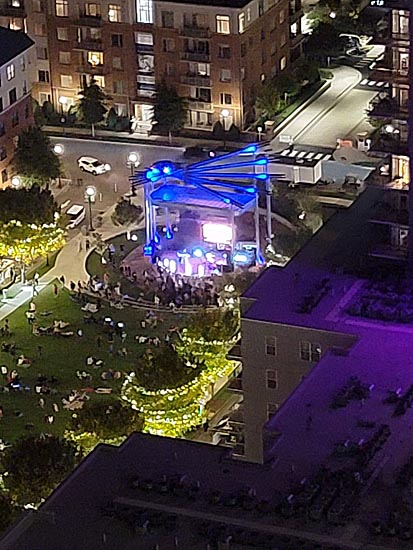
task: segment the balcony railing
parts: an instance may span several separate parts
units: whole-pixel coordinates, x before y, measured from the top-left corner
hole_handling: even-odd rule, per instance
[[[196,86],[203,86],[210,87],[211,85],[211,79],[209,76],[195,75],[184,75],[180,77],[180,80],[183,85],[184,84]]]
[[[103,44],[101,40],[91,40],[85,39],[76,43],[75,50],[82,50],[103,51]]]
[[[209,112],[213,112],[213,108],[212,103],[207,102],[195,101],[189,101],[189,109],[192,110]]]
[[[153,45],[141,44],[135,43],[135,49],[136,53],[151,53],[155,50],[154,49]]]
[[[102,75],[106,74],[107,70],[104,67],[104,65],[99,65],[95,66],[85,62],[85,63],[76,67],[76,72],[83,74],[83,73],[90,74],[98,75]]]
[[[211,34],[211,32],[209,28],[205,28],[194,26],[184,26],[180,31],[181,36],[185,36],[197,38],[210,38]]]
[[[76,21],[76,24],[81,26],[98,27],[102,26],[102,19],[101,15],[90,15],[84,12],[80,12],[78,17]]]
[[[201,52],[195,52],[185,51],[181,53],[181,59],[191,61],[208,62],[212,59],[209,53]]]

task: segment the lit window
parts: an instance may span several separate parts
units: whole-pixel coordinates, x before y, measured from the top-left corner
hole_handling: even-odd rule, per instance
[[[136,4],[137,22],[142,23],[153,24],[153,0],[136,0]]]
[[[135,43],[143,46],[147,46],[148,48],[153,45],[153,35],[149,33],[135,32]]]
[[[121,5],[109,4],[108,11],[108,18],[110,22],[121,22]]]
[[[68,17],[68,0],[56,0],[55,5],[56,12],[56,16],[61,17]]]
[[[321,348],[320,344],[316,343],[312,343],[307,341],[300,341],[299,350],[300,355],[300,359],[304,361],[315,362],[319,361],[321,357]]]
[[[245,30],[245,15],[246,14],[243,13],[239,14],[238,19],[239,33],[243,33]]]
[[[12,0],[11,5],[13,7],[19,8],[22,7],[21,1],[19,0]]]
[[[221,93],[220,96],[220,103],[224,105],[231,105],[232,103],[232,95],[227,93]]]
[[[284,55],[280,60],[280,69],[281,71],[285,69],[287,64],[287,59]]]
[[[272,336],[269,336],[265,337],[265,354],[274,356],[276,355],[277,345],[277,341],[276,337]]]
[[[60,83],[61,87],[69,88],[72,87],[72,77],[71,75],[67,75],[61,74],[60,77]]]
[[[95,3],[89,3],[84,7],[86,7],[86,11],[85,12],[87,16],[93,17],[100,18],[101,14],[100,9],[100,5],[99,5]]]
[[[227,69],[221,69],[220,81],[223,82],[231,82],[231,70]]]
[[[12,80],[15,76],[15,68],[14,64],[11,64],[6,67],[6,71],[7,79],[8,81]]]
[[[217,15],[216,18],[216,23],[217,33],[222,34],[230,34],[230,17],[228,16]]]
[[[272,403],[267,403],[267,420],[271,420],[270,419],[277,411],[279,407],[278,404]]]
[[[93,66],[98,66],[103,64],[103,53],[99,52],[97,52],[89,51],[88,54],[87,59],[88,63],[92,65]]]
[[[105,80],[104,76],[96,75],[95,74],[94,79],[96,83],[100,88],[104,88],[105,86]]]
[[[250,22],[251,20],[251,9],[249,6],[247,9],[246,16],[247,22]]]
[[[275,370],[267,370],[266,373],[266,384],[268,389],[277,389],[278,385],[278,380],[277,371]]]
[[[282,24],[284,23],[285,19],[285,10],[281,10],[279,14],[279,23]]]

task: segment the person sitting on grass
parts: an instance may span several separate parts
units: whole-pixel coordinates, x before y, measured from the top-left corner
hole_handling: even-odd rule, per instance
[[[18,358],[17,365],[20,366],[30,366],[32,362],[30,359],[21,354]]]

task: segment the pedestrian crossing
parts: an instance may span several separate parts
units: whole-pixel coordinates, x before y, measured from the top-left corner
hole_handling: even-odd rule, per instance
[[[389,82],[384,81],[380,81],[368,78],[363,78],[360,82],[357,87],[362,89],[377,90],[379,91],[384,90],[388,90],[390,86]]]

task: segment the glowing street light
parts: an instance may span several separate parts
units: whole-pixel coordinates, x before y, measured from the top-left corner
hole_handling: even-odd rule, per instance
[[[329,13],[329,17],[332,19],[335,19],[337,15],[334,11],[333,11]]]
[[[53,147],[53,149],[54,153],[58,155],[62,155],[64,152],[64,146],[61,144],[55,144]]]
[[[223,132],[224,136],[223,143],[224,149],[226,149],[226,142],[227,120],[230,115],[230,111],[227,109],[225,108],[221,110],[220,115],[221,116],[223,120],[223,125],[222,123],[223,128]]]
[[[65,96],[59,96],[58,101],[61,106],[61,112],[63,115],[63,112],[66,107],[68,103],[68,98]]]
[[[262,126],[258,126],[257,128],[258,136],[258,140],[260,143],[261,139],[261,136],[263,131],[263,127]]]
[[[93,186],[90,186],[86,187],[85,192],[88,201],[89,209],[89,230],[92,231],[94,230],[92,220],[92,204],[95,200],[96,192],[96,188]]]
[[[138,153],[132,151],[128,153],[127,162],[129,164],[131,172],[131,177],[133,177],[135,172],[135,168],[139,167],[140,161],[140,157]],[[132,181],[130,182],[131,188],[131,196],[136,196],[136,194],[134,186]]]
[[[11,179],[11,183],[12,187],[17,189],[18,188],[20,187],[22,182],[21,183],[21,178],[18,176],[13,176]]]

